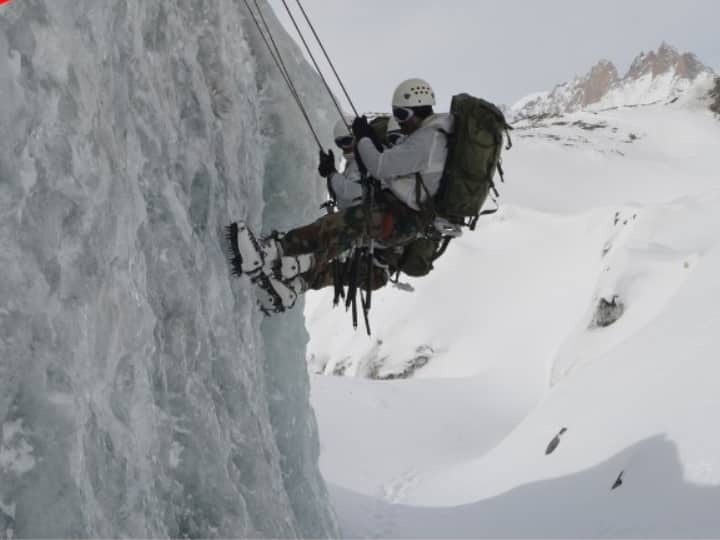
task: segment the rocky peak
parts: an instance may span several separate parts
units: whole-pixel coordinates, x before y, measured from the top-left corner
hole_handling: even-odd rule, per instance
[[[676,69],[676,73],[680,77],[692,80],[696,78],[701,72],[711,72],[710,68],[701,63],[695,55],[691,53],[686,53],[680,56]]]
[[[621,106],[656,103],[673,99],[684,93],[701,78],[714,77],[713,71],[701,63],[693,53],[679,53],[677,49],[664,42],[655,51],[643,52],[636,56],[626,74],[620,79],[616,66],[608,60],[602,60],[593,66],[586,75],[556,86],[552,91],[523,99],[512,109],[518,117],[570,112],[587,108],[607,108]]]
[[[588,74],[579,82],[579,87],[581,95],[581,105],[583,106],[598,102],[619,79],[618,71],[614,64],[607,60],[602,60],[592,67]]]
[[[697,77],[699,73],[708,69],[691,53],[680,54],[675,48],[663,42],[660,46],[657,51],[641,52],[633,61],[627,73],[623,79],[637,79],[649,73],[654,78],[670,71],[674,71],[678,77],[691,80]]]

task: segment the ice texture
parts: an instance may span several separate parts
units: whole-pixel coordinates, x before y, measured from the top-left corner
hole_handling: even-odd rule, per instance
[[[287,228],[315,216],[322,188],[314,171],[317,148],[241,0],[194,1],[98,0],[21,0],[0,10],[0,483],[0,537],[326,537],[339,535],[318,468],[318,439],[304,360],[307,339],[301,308],[263,325],[255,306],[254,290],[246,278],[231,278],[223,251],[223,227],[233,220],[246,218],[256,229]],[[333,115],[321,83],[263,1],[262,6],[313,122],[327,141]]]

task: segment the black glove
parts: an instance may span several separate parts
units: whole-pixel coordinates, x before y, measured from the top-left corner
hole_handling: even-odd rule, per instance
[[[328,178],[332,173],[336,172],[335,161],[334,155],[332,150],[330,150],[326,153],[320,150],[319,155],[319,161],[318,172],[321,177]]]
[[[352,125],[352,130],[357,144],[363,137],[368,137],[372,141],[378,152],[383,152],[383,147],[379,140],[377,135],[368,122],[365,116],[356,117]]]

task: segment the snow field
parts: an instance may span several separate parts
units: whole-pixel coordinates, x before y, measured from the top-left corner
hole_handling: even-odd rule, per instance
[[[720,410],[718,353],[720,349],[717,275],[720,271],[720,196],[715,169],[720,123],[691,102],[570,115],[556,119],[564,124],[535,126],[515,132],[516,147],[507,155],[502,210],[451,245],[429,276],[412,282],[415,294],[387,288],[374,297],[372,340],[352,330],[341,312],[329,310],[331,292],[309,296],[306,308],[310,333],[310,370],[329,374],[341,361],[348,377],[312,376],[312,397],[321,431],[321,466],[346,535],[376,537],[481,537],[485,536],[628,537],[713,536],[720,528],[715,509],[720,501],[720,438],[711,427]],[[592,324],[599,300],[616,295],[626,307],[617,322],[605,328]],[[430,360],[405,380],[380,381],[363,379],[368,373],[398,374],[422,345]],[[546,446],[562,427],[567,429],[553,453],[546,455]],[[605,125],[589,130],[573,123],[577,121]]]

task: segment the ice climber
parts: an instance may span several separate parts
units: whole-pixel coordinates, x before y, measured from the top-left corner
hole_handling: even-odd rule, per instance
[[[334,154],[331,149],[327,152],[320,151],[320,157],[318,169],[320,176],[327,179],[328,192],[340,210],[363,203],[364,193],[362,183],[362,174],[354,153],[355,145],[355,138],[348,130],[348,126],[352,124],[353,118],[346,115],[336,123],[333,132],[335,145],[342,151],[342,155],[345,161],[345,169],[339,173],[336,168]],[[387,122],[385,140],[381,141],[388,149],[396,145],[405,138],[397,121],[392,116]]]
[[[428,228],[433,217],[423,210],[423,202],[436,195],[447,155],[447,134],[452,132],[452,117],[448,114],[436,114],[433,108],[436,103],[433,88],[423,79],[409,79],[399,84],[392,97],[393,114],[406,138],[402,143],[387,149],[381,148],[365,116],[356,118],[352,124],[358,168],[363,167],[368,175],[379,180],[382,189],[376,194],[372,205],[351,205],[320,218],[311,224],[293,229],[284,234],[274,233],[267,238],[257,239],[242,220],[234,223],[227,229],[233,257],[233,266],[236,273],[250,275],[272,299],[273,311],[283,311],[293,306],[298,296],[311,286],[308,277],[348,250],[367,246],[372,239],[380,248],[389,248],[413,241]],[[334,158],[332,168],[327,158],[322,173],[328,173],[329,183],[335,190]],[[341,139],[337,144],[349,142]]]
[[[327,179],[329,195],[337,208],[342,210],[350,207],[364,204],[369,183],[378,184],[377,180],[370,177],[364,179],[354,152],[356,138],[348,132],[348,126],[354,120],[347,116],[337,122],[334,128],[334,142],[342,151],[346,166],[341,173],[336,170],[333,152],[320,152],[319,174]],[[360,259],[357,275],[366,278],[371,271],[372,279],[360,279],[356,284],[360,289],[367,290],[370,282],[373,290],[380,289],[388,283],[392,274],[400,270],[399,264],[404,254],[404,246],[395,246],[384,248],[380,246],[373,251],[373,258],[364,257]],[[353,279],[352,264],[352,249],[340,254],[336,259],[315,265],[301,277],[308,289],[319,290],[337,285],[350,286]],[[370,123],[378,125],[377,133],[384,133],[380,139],[383,149],[393,147],[405,138],[398,123],[392,116],[388,117],[380,116]],[[267,311],[274,310],[273,295],[259,294],[260,307]]]
[[[336,146],[342,150],[345,166],[342,172],[337,172],[333,150],[326,152],[320,151],[320,158],[318,173],[327,180],[328,193],[336,208],[342,211],[353,206],[362,205],[366,199],[369,179],[363,175],[355,155],[355,138],[347,127],[353,123],[353,118],[346,115],[336,123],[333,133]],[[318,290],[340,284],[344,286],[350,285],[350,274],[349,270],[351,250],[347,250],[331,261],[320,262],[300,276],[307,289]],[[373,289],[378,289],[385,285],[389,278],[389,269],[387,264],[373,264]],[[260,307],[267,311],[275,309],[274,304],[267,304],[276,299],[270,294],[259,294]],[[366,276],[369,270],[367,260],[363,260],[359,271],[360,275]],[[385,146],[391,146],[387,140],[388,132],[383,142]],[[388,129],[394,128],[388,121]]]
[[[355,139],[347,127],[352,124],[353,119],[347,115],[336,123],[333,132],[335,144],[342,152],[345,163],[345,167],[342,173],[337,171],[334,154],[331,149],[327,152],[320,151],[320,157],[318,169],[320,176],[327,179],[328,192],[339,209],[344,209],[362,203],[363,198],[362,175],[354,154]]]

